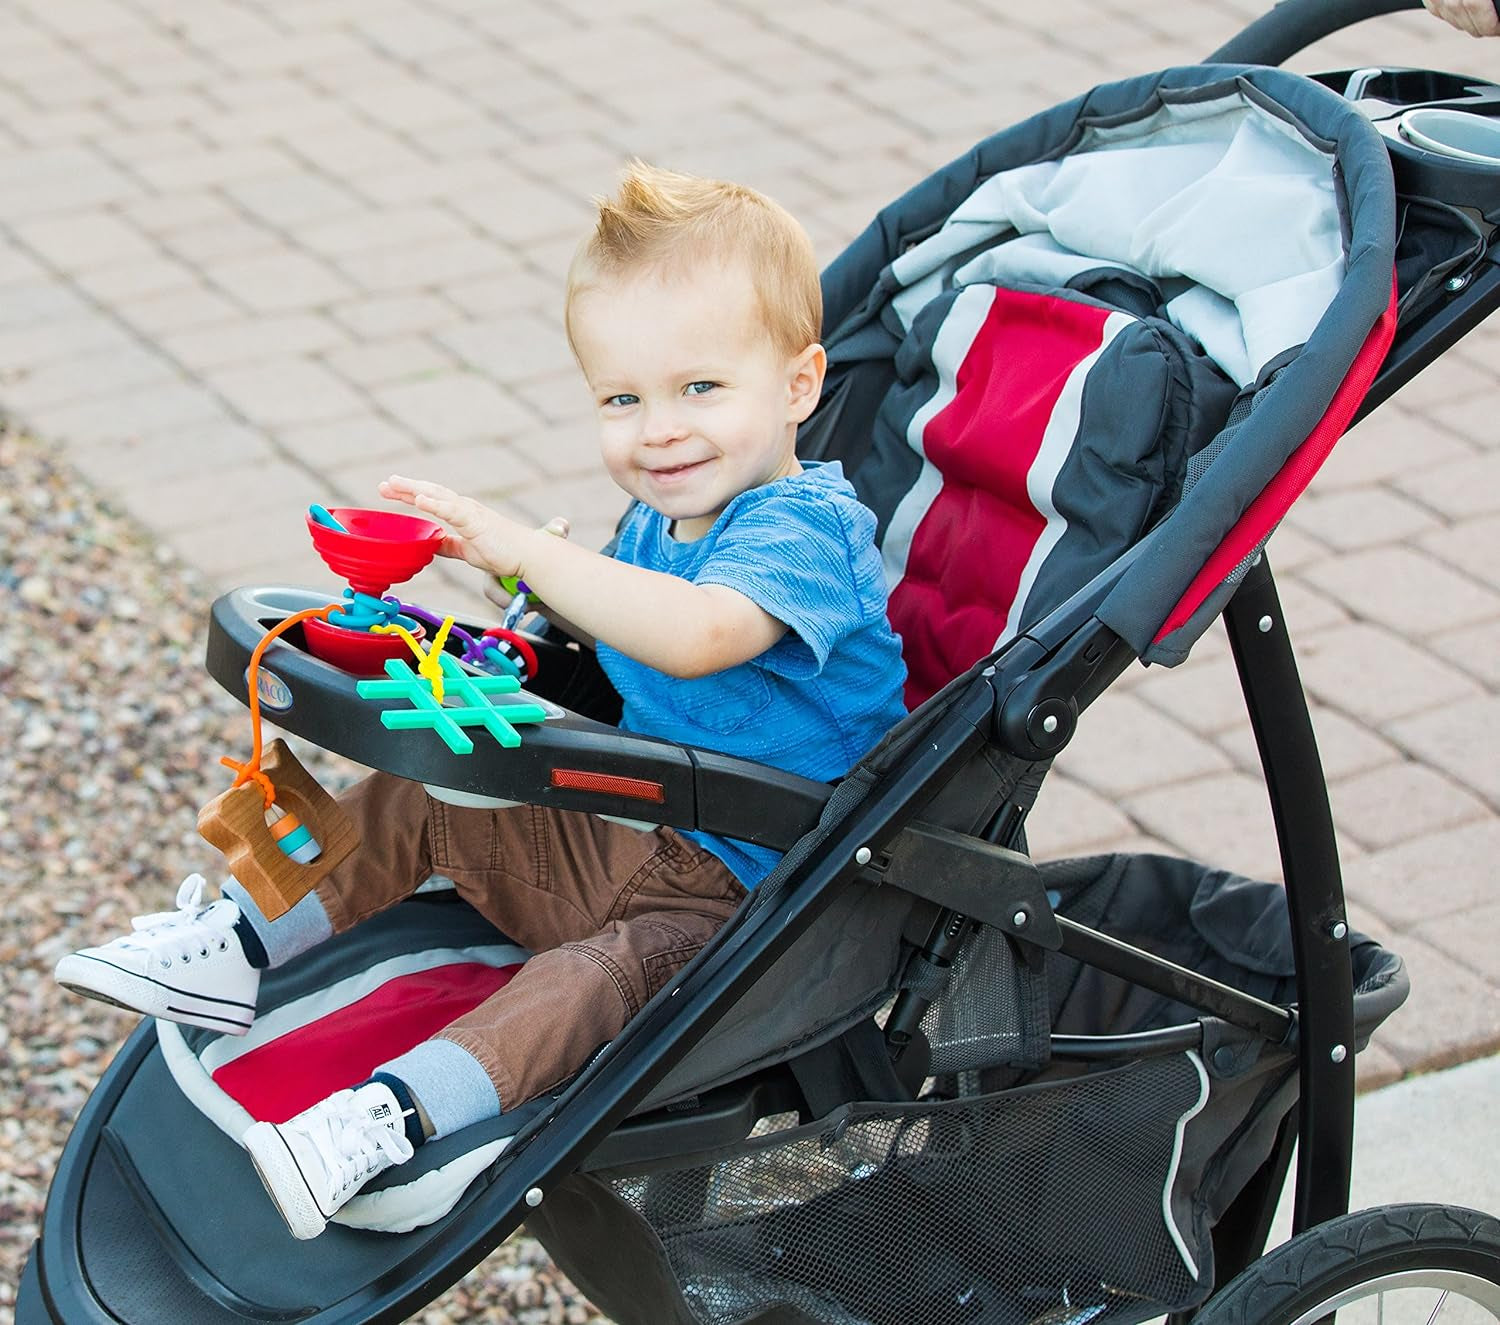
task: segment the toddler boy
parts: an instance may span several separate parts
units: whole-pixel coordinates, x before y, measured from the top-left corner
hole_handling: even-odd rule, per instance
[[[904,665],[885,615],[885,588],[871,513],[859,503],[837,464],[799,463],[795,431],[818,401],[825,368],[818,273],[808,236],[779,206],[747,188],[633,165],[568,273],[567,333],[597,407],[603,462],[613,481],[635,499],[609,558],[514,521],[434,483],[392,476],[379,492],[441,519],[451,531],[440,551],[499,576],[520,575],[570,631],[595,645],[601,665],[623,698],[622,728],[750,758],[823,781],[838,778],[900,717]],[[433,871],[449,876],[474,907],[534,955],[506,987],[432,1038],[285,1123],[252,1125],[243,1141],[295,1237],[313,1237],[362,1184],[427,1140],[494,1116],[566,1081],[699,949],[776,862],[776,852],[699,832],[641,828],[545,807],[465,808],[434,800],[420,785],[377,772],[342,798],[361,835],[361,848],[286,915],[269,923],[233,879],[220,900],[203,907],[198,875],[183,884],[176,912],[148,918],[130,936],[62,958],[56,978],[71,989],[153,1015],[245,1033],[253,1018],[260,973],[409,896]]]

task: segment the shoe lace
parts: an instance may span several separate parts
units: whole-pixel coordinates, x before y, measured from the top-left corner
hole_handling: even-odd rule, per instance
[[[411,1158],[414,1149],[404,1134],[370,1117],[366,1109],[354,1101],[353,1092],[341,1092],[328,1101],[328,1107],[303,1120],[303,1125],[321,1153],[335,1157],[337,1177],[341,1188],[347,1187],[371,1175],[377,1168],[376,1157],[382,1155],[393,1165]]]
[[[227,942],[222,931],[204,922],[202,918],[211,907],[202,905],[202,896],[206,881],[201,874],[193,874],[182,880],[176,896],[176,910],[149,914],[132,919],[132,934],[119,941],[122,946],[158,950],[164,965],[170,965],[173,956],[184,962],[192,960],[194,952],[206,957],[212,948],[224,948]],[[162,950],[175,945],[175,954]]]

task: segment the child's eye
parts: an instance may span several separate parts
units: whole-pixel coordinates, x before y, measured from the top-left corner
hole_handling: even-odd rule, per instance
[[[685,389],[685,394],[692,395],[706,395],[718,386],[717,382],[707,381],[697,381],[689,384]]]
[[[605,398],[603,403],[606,407],[623,408],[639,403],[639,397],[630,393],[620,393]]]

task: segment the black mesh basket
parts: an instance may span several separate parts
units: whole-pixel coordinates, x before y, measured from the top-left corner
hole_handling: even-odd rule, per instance
[[[607,1171],[575,1176],[550,1193],[531,1227],[588,1295],[622,1325],[968,1325],[979,1322],[1062,1325],[1136,1321],[1197,1306],[1213,1289],[1212,1225],[1270,1152],[1279,1124],[1296,1099],[1295,1055],[1071,961],[1026,950],[993,931],[975,931],[926,1021],[936,1074],[924,1099],[908,1104],[852,1102],[808,1124],[789,1114],[763,1121],[745,1142],[646,1172]],[[1060,911],[1269,1000],[1290,1001],[1294,982],[1282,889],[1161,857],[1116,856],[1046,866],[1047,883]],[[1049,1026],[1072,1035],[1117,1035],[1196,1021],[1203,1025],[1203,1048],[1168,1052],[1094,1070],[1044,1060]],[[1360,1044],[1406,993],[1399,958],[1353,935]]]

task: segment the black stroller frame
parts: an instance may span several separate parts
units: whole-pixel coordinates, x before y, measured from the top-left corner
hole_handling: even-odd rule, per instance
[[[1078,717],[1138,656],[1095,612],[1119,579],[1162,531],[1160,525],[1127,555],[899,725],[849,779],[833,788],[741,767],[737,761],[695,752],[689,767],[666,746],[653,773],[671,789],[685,777],[698,814],[744,825],[788,856],[728,926],[542,1111],[536,1113],[431,1236],[404,1234],[403,1250],[339,1302],[299,1312],[257,1306],[216,1282],[148,1199],[161,1245],[216,1320],[399,1321],[423,1306],[528,1221],[586,1292],[634,1323],[668,1319],[631,1312],[607,1277],[594,1281],[586,1236],[569,1240],[565,1227],[594,1214],[575,1174],[634,1175],[643,1181],[730,1153],[762,1118],[786,1112],[805,1126],[842,1115],[814,1107],[819,1081],[778,1066],[674,1096],[672,1072],[831,908],[899,890],[922,901],[915,965],[940,977],[956,967],[977,922],[1033,951],[1080,963],[1201,1015],[1180,1023],[1121,1034],[1051,1034],[1048,1058],[1100,1070],[1190,1050],[1231,1071],[1252,1040],[1295,1057],[1296,1109],[1281,1113],[1253,1168],[1212,1224],[1214,1287],[1221,1289],[1261,1256],[1296,1144],[1294,1235],[1334,1226],[1348,1211],[1355,1093],[1356,983],[1334,830],[1313,728],[1267,557],[1259,553],[1222,611],[1263,768],[1282,857],[1296,1000],[1261,997],[1053,910],[1049,875],[1025,854],[1024,822],[1044,769],[1072,736]],[[16,1305],[19,1325],[139,1320],[97,1296],[84,1209],[96,1153],[123,1153],[109,1138],[111,1112],[156,1051],[149,1025],[133,1036],[86,1107],[61,1162]],[[1357,417],[1365,415],[1500,306],[1500,263],[1486,251],[1403,323]],[[929,1075],[924,1026],[943,981],[908,981],[885,1012],[876,1063],[848,1038],[836,1093],[852,1078],[897,1115]],[[1270,65],[1356,20],[1415,6],[1412,0],[1287,0],[1210,58],[1210,63]],[[1448,1242],[1421,1232],[1392,1253],[1500,1282],[1500,1223],[1454,1211],[1464,1236]],[[327,666],[284,648],[276,666],[291,687],[318,690],[327,702],[286,724],[308,740],[356,755],[345,730],[354,701],[327,681]],[[263,626],[266,601],[242,590],[215,603],[208,669],[242,699],[245,660]],[[552,757],[554,740],[608,757],[618,743],[602,725],[582,720],[497,757],[475,752],[474,789],[524,778]],[[1270,1299],[1253,1283],[1209,1299],[1203,1319],[1293,1319],[1307,1302]],[[567,649],[543,645],[563,684],[549,698],[584,709],[592,682]],[[857,1318],[788,1302],[737,1318],[769,1325]],[[1381,1016],[1405,995],[1398,962],[1378,995]],[[1500,171],[1468,181],[1487,190],[1484,215],[1500,215]],[[403,776],[431,774],[426,753],[403,745]],[[1346,1288],[1361,1272],[1342,1261],[1321,1286]],[[596,800],[579,807],[634,814],[639,810]],[[673,1323],[708,1319],[679,1303]],[[1098,1311],[1052,1317],[1085,1325]],[[818,1141],[837,1142],[847,1117]],[[956,1312],[946,1319],[1011,1319]],[[1171,1309],[1186,1315],[1204,1294]]]

